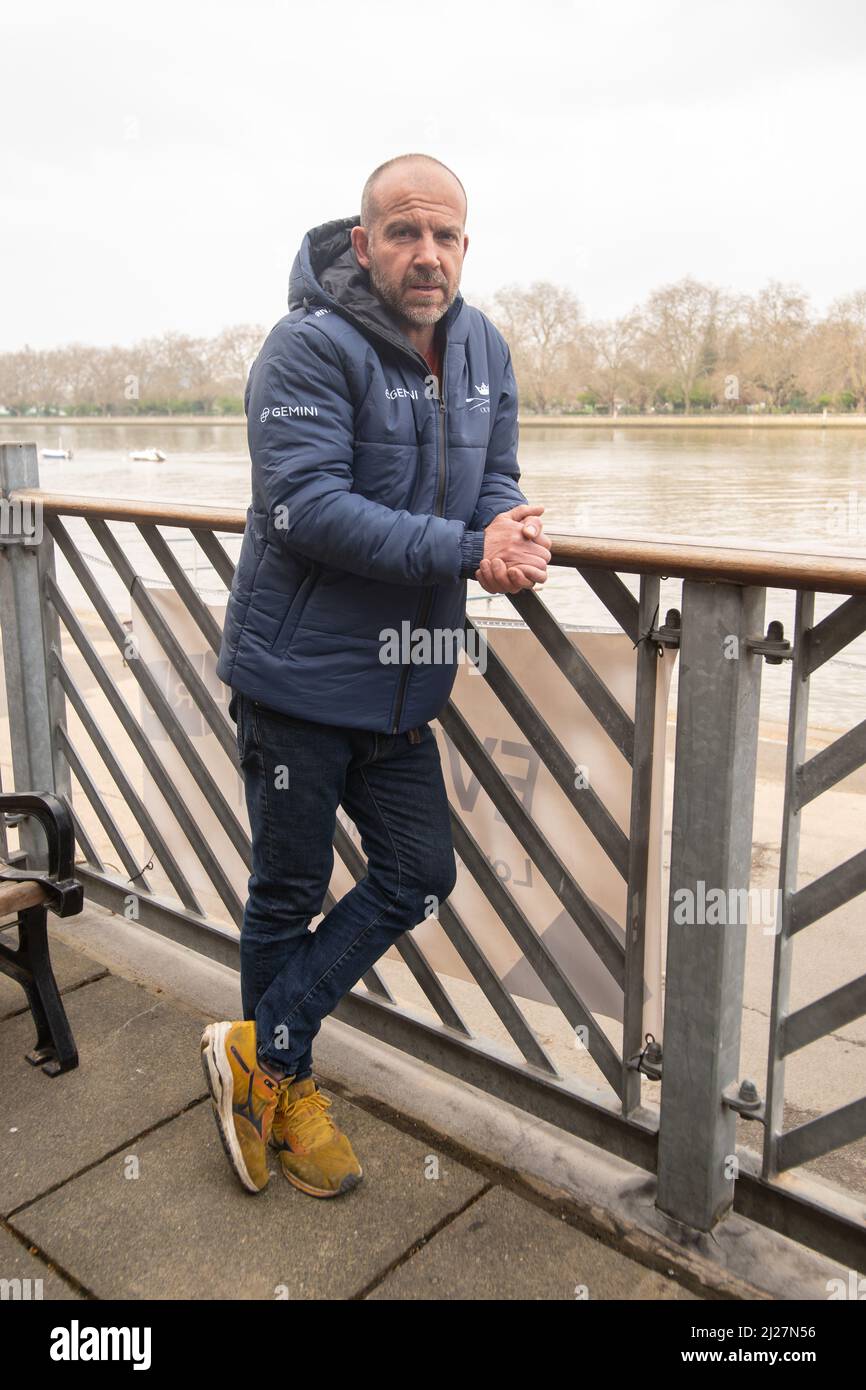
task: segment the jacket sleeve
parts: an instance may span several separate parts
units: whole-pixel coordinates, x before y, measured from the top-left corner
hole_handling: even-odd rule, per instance
[[[470,532],[483,531],[497,515],[528,501],[518,485],[520,472],[517,460],[518,446],[518,396],[510,351],[508,349],[499,397],[495,407],[491,400],[491,410],[496,409],[496,416],[492,423],[483,477],[474,515],[467,526]]]
[[[367,578],[414,585],[454,582],[469,575],[476,548],[463,521],[392,509],[353,492],[354,410],[343,370],[329,341],[317,333],[274,330],[251,374],[246,393],[249,444],[254,476],[261,487],[269,516],[268,533],[304,556]]]

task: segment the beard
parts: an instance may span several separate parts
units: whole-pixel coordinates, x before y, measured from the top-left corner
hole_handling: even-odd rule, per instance
[[[371,284],[378,296],[398,319],[416,326],[427,326],[435,324],[442,318],[456,298],[458,285],[450,289],[446,280],[441,274],[426,275],[420,272],[414,272],[410,284],[434,284],[441,287],[443,294],[440,304],[428,306],[422,303],[414,303],[406,299],[409,287],[405,284],[394,284],[382,275],[374,258],[371,254],[369,273]]]

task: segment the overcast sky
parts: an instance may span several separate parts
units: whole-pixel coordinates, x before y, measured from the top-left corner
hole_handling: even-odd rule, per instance
[[[751,292],[773,277],[802,282],[821,310],[837,295],[866,285],[866,192],[862,154],[866,101],[866,4],[861,0],[507,0],[489,4],[295,3],[90,0],[85,4],[30,0],[3,7],[0,29],[3,86],[0,350],[67,343],[124,344],[167,330],[209,334],[235,322],[273,323],[285,312],[288,271],[304,232],[320,222],[358,212],[363,181],[378,162],[411,149],[431,153],[452,166],[468,188],[470,245],[462,280],[467,299],[489,296],[498,286],[549,278],[572,287],[592,318],[624,313],[655,287],[688,274]]]

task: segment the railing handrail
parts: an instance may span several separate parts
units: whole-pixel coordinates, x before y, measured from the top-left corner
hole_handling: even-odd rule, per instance
[[[674,540],[644,540],[626,536],[550,531],[554,565],[599,568],[606,570],[846,594],[866,594],[866,553],[836,553],[813,548],[797,552],[765,544],[760,549]],[[16,489],[10,493],[9,501],[39,503],[45,514],[88,517],[144,524],[171,525],[241,534],[244,529],[247,509],[61,494],[39,489]]]

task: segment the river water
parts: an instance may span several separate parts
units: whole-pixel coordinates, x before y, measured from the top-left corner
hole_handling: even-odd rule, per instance
[[[522,430],[520,450],[523,489],[530,500],[544,504],[548,530],[754,545],[780,545],[791,550],[809,547],[866,554],[866,430],[565,428],[531,427]],[[59,492],[245,508],[249,498],[249,462],[244,424],[167,425],[163,423],[59,425],[64,447],[73,449],[72,461],[40,460],[41,486]],[[813,678],[809,723],[846,729],[866,716],[866,637],[861,637]],[[561,621],[612,627],[612,620],[581,580],[568,570],[556,568],[544,588],[544,599]],[[126,615],[129,599],[84,521],[67,523],[114,605]],[[218,603],[225,592],[193,542],[178,535],[176,552],[207,600]],[[764,667],[762,714],[769,719],[786,719],[789,667]],[[25,438],[50,449],[58,445],[58,427],[2,420],[0,441]],[[140,574],[158,581],[163,578],[151,554],[132,527],[114,526]],[[512,618],[515,612],[506,598],[491,599],[474,584],[470,586],[469,613]],[[768,593],[767,618],[781,618],[789,635],[793,616],[793,595],[773,589]],[[161,465],[130,461],[129,451],[153,446],[162,449],[168,457]],[[60,559],[58,577],[78,607],[90,606]],[[663,581],[661,609],[680,605],[678,581]],[[818,596],[819,618],[843,601],[837,596]],[[235,558],[240,537],[224,542]],[[622,576],[635,592],[637,577]]]

